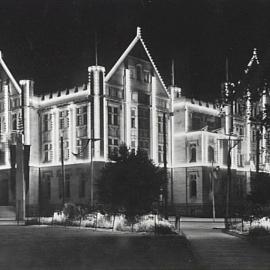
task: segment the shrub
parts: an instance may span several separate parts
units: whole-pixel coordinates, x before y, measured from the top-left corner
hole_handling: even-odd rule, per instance
[[[80,217],[80,211],[78,207],[75,204],[71,203],[65,203],[63,211],[64,215],[69,219],[76,219]]]
[[[263,227],[253,227],[255,228],[251,228],[249,232],[249,236],[251,237],[255,237],[262,236],[270,235],[270,231]]]

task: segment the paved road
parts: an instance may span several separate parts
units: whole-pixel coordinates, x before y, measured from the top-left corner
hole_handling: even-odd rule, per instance
[[[195,265],[190,248],[187,242],[183,237],[177,236],[154,236],[138,234],[120,233],[97,232],[87,229],[55,227],[10,226],[0,226],[0,270],[42,270],[46,269],[55,270],[85,270],[110,270],[115,269],[130,270],[195,270]]]
[[[197,259],[202,265],[203,269],[212,270],[270,270],[270,254],[264,250],[254,246],[247,241],[240,238],[223,233],[219,228],[224,227],[222,223],[202,222],[202,220],[198,220],[194,221],[186,221],[181,223],[181,227],[191,244],[192,249]]]

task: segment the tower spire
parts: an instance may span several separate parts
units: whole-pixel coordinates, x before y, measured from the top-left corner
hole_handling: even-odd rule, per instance
[[[95,30],[95,64],[97,67],[98,63],[98,59],[97,44],[97,33]]]
[[[225,69],[225,73],[226,79],[225,77],[227,84],[229,81],[229,63],[228,56],[226,56]]]
[[[176,85],[175,84],[175,75],[174,72],[175,74],[174,65],[174,59],[172,59],[172,86]]]

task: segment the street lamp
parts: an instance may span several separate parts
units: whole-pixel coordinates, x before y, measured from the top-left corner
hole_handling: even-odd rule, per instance
[[[102,139],[97,138],[93,138],[93,129],[91,133],[92,137],[90,138],[81,139],[86,141],[86,144],[82,150],[77,153],[72,153],[73,155],[77,157],[87,149],[90,141],[90,166],[91,170],[90,181],[90,205],[91,209],[93,209],[94,203],[93,197],[94,197],[93,189],[94,183],[94,171],[93,162],[93,158],[94,142],[101,140]]]
[[[212,159],[211,175],[211,180],[212,196],[212,208],[213,218],[213,222],[215,222],[215,215],[216,217],[215,208],[215,179],[217,179],[217,174],[220,168],[219,166],[216,166],[214,169],[213,165],[214,161]]]
[[[229,134],[229,138],[227,139],[218,139],[224,141],[224,140],[228,141],[228,145],[227,164],[227,173],[228,177],[226,189],[226,199],[225,218],[225,225],[227,229],[228,227],[228,221],[230,209],[230,193],[232,176],[231,171],[231,153],[232,149],[238,145],[241,140],[242,139],[232,140],[236,142],[235,143],[234,145],[231,145],[231,135],[233,134]]]

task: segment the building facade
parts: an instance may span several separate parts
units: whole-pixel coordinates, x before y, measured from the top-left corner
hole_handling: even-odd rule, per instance
[[[86,84],[40,96],[35,95],[33,81],[23,80],[17,83],[0,54],[1,79],[0,96],[0,206],[18,206],[18,187],[22,185],[25,195],[19,198],[26,201],[26,215],[48,214],[57,209],[61,209],[64,201],[89,206],[91,201],[98,205],[97,188],[97,180],[104,165],[118,150],[123,142],[131,149],[142,148],[156,164],[163,166],[164,148],[166,142],[167,156],[169,210],[183,215],[204,216],[211,216],[214,193],[217,215],[224,215],[226,192],[228,177],[228,157],[231,156],[231,181],[230,196],[235,206],[241,204],[250,189],[250,181],[260,159],[259,170],[269,173],[269,136],[266,128],[262,127],[258,138],[258,125],[251,117],[263,111],[269,102],[269,92],[266,87],[257,101],[252,100],[250,87],[242,82],[236,86],[228,82],[225,83],[225,103],[213,104],[183,97],[180,88],[174,86],[166,87],[142,38],[139,27],[135,37],[113,67],[106,73],[105,67],[96,65],[88,67],[88,80]],[[245,94],[228,102],[229,85],[234,91],[243,86]],[[255,51],[245,72],[246,77],[254,65],[260,64]],[[24,160],[20,159],[20,150],[17,138],[22,138],[24,146]],[[19,166],[23,167],[23,175],[18,174]]]
[[[64,202],[72,202],[83,205],[89,206],[92,195],[94,204],[98,203],[96,184],[102,168],[112,155],[117,153],[119,146],[124,143],[131,149],[141,148],[146,151],[154,162],[163,165],[163,113],[169,113],[169,94],[142,38],[140,28],[138,28],[136,36],[112,68],[107,74],[104,67],[95,65],[88,68],[88,84],[40,96],[35,96],[33,82],[25,80],[18,85],[7,68],[3,71],[10,75],[9,79],[3,79],[3,88],[0,98],[2,129],[4,136],[3,143],[5,147],[1,153],[2,161],[0,168],[1,179],[3,187],[2,191],[3,195],[1,205],[14,205],[16,201],[12,186],[16,181],[16,172],[12,174],[12,151],[8,149],[12,143],[16,146],[16,136],[23,133],[24,145],[30,145],[29,178],[26,183],[26,205],[27,215],[32,215],[38,210],[46,214],[56,209],[61,209]],[[93,175],[90,169],[93,160]],[[62,169],[62,156],[65,170]],[[18,126],[23,124],[23,129]],[[95,139],[92,144],[90,139]],[[22,104],[22,95],[24,100]],[[61,148],[61,139],[63,144]]]

